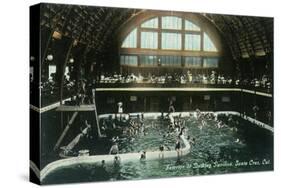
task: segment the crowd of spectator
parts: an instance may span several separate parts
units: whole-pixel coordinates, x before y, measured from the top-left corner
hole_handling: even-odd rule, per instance
[[[270,92],[272,86],[272,82],[268,75],[264,75],[260,77],[250,78],[243,78],[243,79],[236,77],[229,76],[224,74],[219,74],[213,71],[209,74],[192,74],[189,70],[185,73],[175,73],[171,74],[167,73],[164,75],[157,76],[152,74],[149,74],[145,76],[140,73],[138,74],[130,73],[132,74],[119,74],[115,73],[111,74],[107,73],[105,74],[101,74],[97,82],[100,83],[144,83],[167,84],[172,83],[179,84],[202,84],[225,85],[233,85],[240,86],[238,85],[260,88],[265,88]]]
[[[56,75],[51,75],[50,79],[40,82],[40,84],[42,103],[43,105],[52,103],[53,102],[57,102],[60,97],[60,86],[58,82],[56,81],[55,76]],[[65,77],[64,76],[63,89],[63,93],[64,91],[63,98],[72,96],[75,92],[75,89],[76,81],[68,79]]]
[[[64,98],[70,96],[68,97],[75,95],[81,98],[83,104],[83,95],[87,92],[85,89],[85,84],[87,89],[90,83],[92,89],[95,84],[127,84],[125,83],[134,84],[154,84],[171,85],[174,87],[181,85],[181,86],[200,85],[211,85],[218,86],[222,85],[232,87],[239,86],[253,88],[261,88],[270,93],[272,89],[272,79],[268,75],[264,75],[260,77],[250,78],[241,78],[229,76],[224,74],[220,74],[215,71],[213,71],[209,74],[198,73],[198,74],[191,73],[191,71],[187,71],[186,73],[168,73],[161,75],[148,74],[146,75],[130,73],[131,74],[106,73],[100,74],[97,79],[91,80],[80,79],[79,81],[69,79],[69,77],[64,77],[63,89],[64,95],[63,93]],[[53,75],[46,81],[40,83],[41,94],[43,99],[49,103],[49,98],[54,98],[57,100],[59,97],[59,84],[56,82],[55,75]]]

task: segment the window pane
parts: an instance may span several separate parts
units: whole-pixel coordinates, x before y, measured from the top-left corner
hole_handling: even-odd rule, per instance
[[[197,50],[197,51],[201,49],[200,47],[201,43],[201,36],[197,34],[186,34],[185,37],[185,50]]]
[[[176,67],[180,67],[181,65],[181,56],[161,56],[159,57],[161,65],[161,66],[166,67],[164,66]]]
[[[185,67],[192,68],[198,68],[202,67],[201,58],[202,57],[185,57]]]
[[[218,66],[218,58],[216,57],[207,57],[209,58],[204,58],[203,63],[203,67],[206,68],[217,68]]]
[[[151,56],[145,55],[141,55],[140,58],[140,65],[147,66],[157,66],[157,56]]]
[[[141,32],[141,48],[157,49],[158,47],[158,33],[156,32]]]
[[[185,30],[196,31],[200,31],[200,28],[198,26],[187,20],[185,20]]]
[[[132,66],[136,66],[138,65],[137,56],[127,55],[121,55],[120,58],[120,64],[123,65]]]
[[[204,33],[204,49],[203,47],[204,51],[217,51],[217,50],[214,44],[206,33]]]
[[[181,37],[181,34],[175,33],[167,33],[163,32],[162,35],[162,40],[161,38],[162,45],[162,49],[169,49],[180,50],[181,48],[181,44],[182,46],[181,41],[182,41]]]
[[[170,16],[164,16],[166,17],[162,17],[162,28],[165,29],[174,29],[181,30],[182,28],[182,19],[178,17]]]
[[[122,48],[136,48],[137,46],[137,29],[134,29],[126,38],[123,42],[122,44]]]
[[[151,19],[147,21],[146,21],[143,23],[141,25],[142,28],[158,28],[158,17]]]

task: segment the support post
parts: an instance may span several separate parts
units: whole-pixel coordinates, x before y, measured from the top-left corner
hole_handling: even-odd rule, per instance
[[[94,112],[95,122],[97,127],[98,137],[101,138],[101,133],[99,124],[99,120],[98,117],[96,104],[95,99],[95,89],[92,89],[93,101],[92,100],[94,108]]]
[[[62,133],[55,145],[54,149],[53,149],[54,151],[57,150],[62,141],[69,129],[71,125],[74,121],[76,117],[78,114],[78,112],[74,112],[70,120]]]

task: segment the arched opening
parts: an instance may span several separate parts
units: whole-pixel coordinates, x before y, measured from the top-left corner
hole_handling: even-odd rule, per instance
[[[133,72],[138,66],[138,72],[142,72],[143,69],[151,68],[149,70],[158,69],[158,72],[163,72],[164,68],[183,69],[180,71],[185,71],[188,69],[199,71],[211,71],[207,69],[219,69],[220,67],[221,58],[224,52],[222,49],[221,39],[219,38],[219,34],[215,32],[215,29],[211,30],[204,25],[205,23],[199,18],[193,15],[185,15],[183,14],[175,15],[156,13],[158,14],[152,14],[144,18],[140,15],[135,18],[133,22],[123,26],[120,33],[119,57],[121,72],[124,71],[128,73]]]

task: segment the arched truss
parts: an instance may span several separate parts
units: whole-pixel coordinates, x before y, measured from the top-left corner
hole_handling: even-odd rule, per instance
[[[116,37],[116,33],[124,23],[144,11],[139,9],[124,9],[101,7],[79,6],[73,6],[57,4],[42,4],[42,12],[40,22],[41,31],[47,31],[48,36],[52,36],[52,32],[56,31],[67,37],[73,38],[80,43],[88,45],[90,49],[94,49],[92,53],[97,55],[113,46],[112,43]],[[273,53],[273,18],[257,17],[234,16],[228,15],[210,14],[196,13],[199,15],[210,21],[219,31],[230,48],[233,59],[247,58],[249,56],[259,56],[271,54]],[[46,44],[46,48],[50,47]]]
[[[118,33],[126,24],[133,20],[144,12],[148,13],[155,12],[150,10],[130,9],[83,6],[73,6],[57,4],[41,4],[40,26],[41,36],[41,47],[42,70],[48,69],[46,65],[50,64],[44,62],[50,50],[52,54],[52,46],[60,42],[59,49],[71,49],[72,46],[66,40],[72,41],[78,46],[87,46],[83,52],[77,54],[85,54],[85,65],[95,62],[100,66],[107,63],[110,68],[115,62],[107,58],[112,51],[116,53],[116,48],[121,47],[122,44],[116,45],[116,39],[119,39]],[[259,17],[252,17],[197,13],[196,14],[188,13],[174,12],[168,11],[168,15],[179,15],[181,18],[182,14],[186,15],[200,17],[201,21],[205,20],[206,25],[211,27],[216,28],[226,45],[222,48],[217,45],[216,41],[213,41],[219,53],[226,48],[230,49],[229,57],[234,60],[239,61],[249,59],[252,61],[259,57],[265,57],[267,62],[272,63],[273,51],[273,18]],[[62,75],[65,71],[63,62],[67,62],[71,55],[77,63],[77,57],[73,55],[71,50],[66,50],[72,53],[68,57],[67,53],[58,59],[56,66],[61,66],[60,71],[55,71]],[[212,40],[218,37],[214,37],[211,31],[207,32]],[[192,62],[199,61],[195,57]],[[123,41],[125,36],[119,38]],[[155,11],[164,14],[162,11]],[[59,40],[54,40],[55,36]],[[58,58],[54,55],[54,60]],[[188,53],[197,53],[194,51]],[[203,51],[200,53],[209,53]],[[128,33],[124,32],[127,36]],[[153,51],[151,49],[146,50]],[[154,57],[150,57],[152,60]]]

